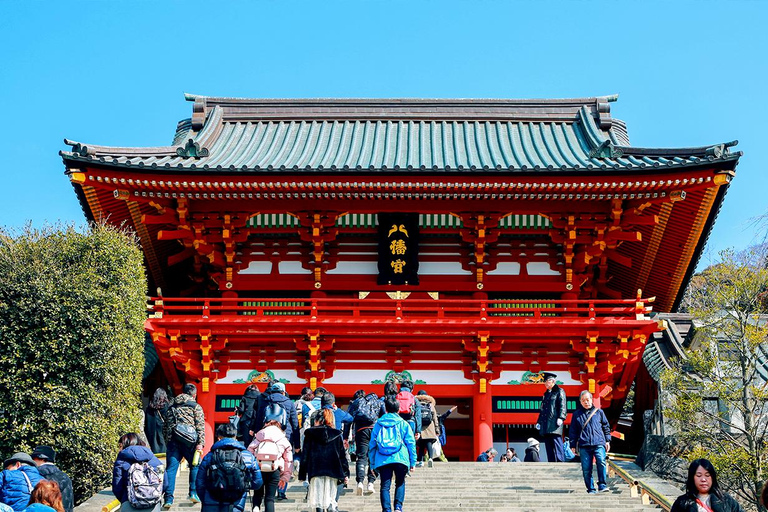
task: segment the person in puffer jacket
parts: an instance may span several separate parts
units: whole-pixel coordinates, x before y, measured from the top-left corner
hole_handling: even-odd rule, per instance
[[[43,479],[39,472],[35,463],[29,454],[18,452],[4,461],[3,467],[5,468],[0,474],[0,502],[10,506],[14,511],[19,512],[25,509],[29,503],[31,493],[37,483]]]
[[[112,486],[112,492],[121,503],[121,512],[132,512],[136,510],[128,500],[128,473],[132,464],[147,462],[162,477],[165,468],[163,464],[153,453],[137,433],[129,433],[122,436],[119,441],[120,451],[113,465]],[[161,508],[163,503],[160,499],[153,509],[141,509],[145,512],[158,512]]]
[[[344,448],[342,432],[335,428],[335,417],[333,409],[322,409],[313,414],[313,426],[305,431],[304,458],[299,471],[299,481],[309,480],[308,499],[309,510],[334,512],[338,512],[338,485],[347,483],[349,478],[349,466]]]
[[[263,428],[266,422],[265,413],[266,409],[272,404],[276,404],[280,406],[286,411],[287,417],[287,421],[284,427],[286,436],[291,443],[293,447],[300,447],[298,418],[295,405],[286,394],[285,384],[281,382],[275,382],[272,386],[263,393],[259,402],[257,412],[251,426],[251,430],[255,432]]]
[[[238,501],[232,503],[220,502],[215,499],[208,490],[208,468],[213,462],[217,450],[237,450],[241,452],[241,457],[246,469],[248,488],[254,491],[262,487],[263,482],[256,458],[241,443],[236,440],[237,430],[230,422],[218,426],[216,430],[217,442],[212,446],[210,451],[201,462],[197,477],[196,486],[202,505],[202,512],[242,512],[246,505],[248,490],[244,492]]]
[[[369,459],[371,466],[377,470],[381,478],[380,497],[383,512],[392,512],[390,490],[393,474],[395,479],[395,510],[402,510],[405,494],[405,478],[408,471],[414,469],[416,461],[416,451],[414,433],[409,424],[398,415],[399,403],[395,396],[386,396],[384,403],[386,412],[374,425],[369,446]]]
[[[433,445],[438,438],[437,432],[438,418],[436,411],[436,402],[434,398],[428,395],[425,390],[420,390],[414,398],[420,403],[421,419],[421,434],[417,442],[417,467],[422,466],[425,453],[428,463],[428,467],[432,467],[433,463]],[[431,417],[431,421],[425,422],[425,416]]]
[[[263,442],[266,444],[273,443],[277,445],[279,457],[276,471],[265,471],[264,466],[260,468],[262,472],[263,486],[254,492],[253,501],[253,512],[261,512],[261,505],[264,501],[264,512],[274,512],[274,503],[277,490],[285,491],[293,471],[293,449],[283,430],[281,421],[285,421],[287,415],[285,410],[277,404],[270,404],[265,410],[264,416],[265,420],[264,427],[256,433],[248,449],[256,457],[257,463],[259,459],[258,449]]]

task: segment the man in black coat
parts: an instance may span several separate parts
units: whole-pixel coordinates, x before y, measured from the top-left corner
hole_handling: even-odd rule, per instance
[[[37,446],[31,454],[32,458],[38,466],[38,471],[44,479],[54,481],[59,485],[62,496],[62,501],[65,512],[73,512],[74,506],[74,497],[72,481],[68,475],[54,465],[56,453],[50,446]]]
[[[567,414],[566,396],[564,390],[556,385],[556,374],[545,372],[544,377],[546,390],[543,397],[539,416],[537,420],[536,427],[544,439],[548,462],[565,462],[565,457],[562,439],[563,427]]]

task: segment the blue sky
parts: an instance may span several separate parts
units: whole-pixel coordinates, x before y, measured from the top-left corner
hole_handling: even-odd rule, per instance
[[[2,106],[3,185],[0,189],[0,225],[13,229],[30,222],[36,226],[60,221],[79,224],[85,220],[58,155],[64,137],[93,144],[133,146],[169,145],[177,121],[191,115],[191,104],[183,101],[183,92],[217,96],[264,97],[381,97],[504,98],[579,97],[619,93],[619,101],[612,104],[612,115],[627,122],[633,146],[698,146],[738,139],[744,155],[712,235],[703,262],[725,247],[744,248],[758,239],[752,219],[768,211],[767,85],[768,69],[768,2],[709,1],[687,2],[591,2],[390,1],[146,2],[3,0],[0,4],[0,99]]]

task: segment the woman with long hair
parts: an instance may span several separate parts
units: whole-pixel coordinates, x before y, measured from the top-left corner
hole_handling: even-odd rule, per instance
[[[335,416],[332,409],[325,408],[313,413],[313,427],[308,429],[305,434],[304,461],[300,468],[299,475],[299,480],[309,479],[308,505],[310,510],[321,511],[338,511],[338,504],[336,500],[337,486],[342,483],[347,483],[349,478],[349,467],[344,448],[342,432],[335,428]]]
[[[25,512],[64,512],[61,492],[58,483],[51,480],[41,480],[34,488],[31,494],[29,505],[26,507]]]
[[[170,404],[167,392],[162,388],[157,388],[145,411],[145,420],[144,431],[148,440],[150,449],[155,453],[165,453],[166,449],[166,444],[163,429],[165,414]]]
[[[670,512],[743,512],[741,506],[729,495],[719,488],[716,471],[710,461],[702,458],[694,460],[689,467],[685,494],[678,497],[672,507]]]

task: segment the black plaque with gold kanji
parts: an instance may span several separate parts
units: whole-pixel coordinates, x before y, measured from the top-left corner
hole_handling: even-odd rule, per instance
[[[378,213],[379,250],[378,271],[378,285],[419,285],[418,277],[419,223],[419,215],[415,213]]]

